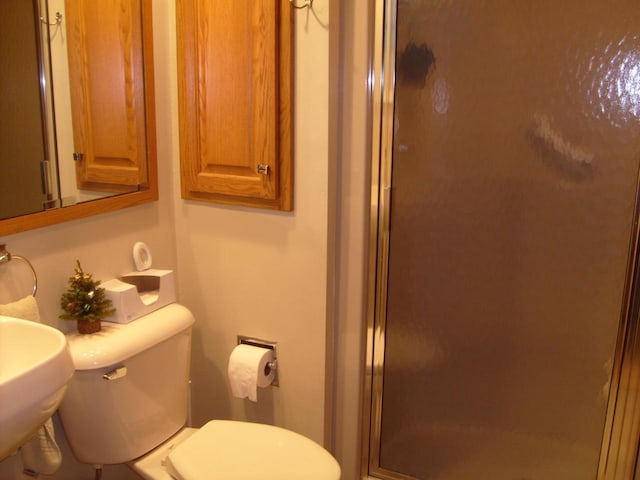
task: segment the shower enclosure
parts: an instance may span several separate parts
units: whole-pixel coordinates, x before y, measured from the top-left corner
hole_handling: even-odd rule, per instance
[[[636,256],[640,151],[640,7],[636,0],[381,0],[377,3],[374,106],[374,183],[372,242],[376,265],[368,353],[371,378],[367,407],[371,420],[367,442],[369,476],[383,479],[496,480],[630,480],[634,478],[640,418],[637,330]]]

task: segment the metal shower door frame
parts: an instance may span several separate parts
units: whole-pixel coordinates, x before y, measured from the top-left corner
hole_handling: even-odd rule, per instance
[[[369,234],[369,270],[367,303],[365,380],[363,397],[362,478],[390,480],[411,480],[415,478],[385,469],[380,466],[380,452],[388,271],[392,164],[393,150],[397,9],[397,0],[375,0],[373,57],[371,61],[372,95],[372,120],[371,196]],[[639,255],[640,171],[636,181],[636,197],[623,296],[598,470],[596,480],[631,480],[635,478],[640,440],[640,260]]]

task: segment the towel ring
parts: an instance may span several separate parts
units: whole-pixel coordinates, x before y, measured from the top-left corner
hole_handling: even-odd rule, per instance
[[[24,257],[17,255],[13,255],[5,249],[5,245],[0,245],[0,265],[8,262],[14,259],[22,261],[27,264],[31,272],[33,280],[32,296],[35,297],[37,292],[37,276],[34,268],[30,261]]]

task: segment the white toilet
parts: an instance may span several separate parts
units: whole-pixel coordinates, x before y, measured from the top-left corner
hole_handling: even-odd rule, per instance
[[[322,447],[304,436],[273,426],[253,423],[218,420],[210,421],[200,429],[184,428],[187,416],[190,346],[193,316],[189,310],[179,304],[171,304],[127,324],[105,323],[101,332],[89,335],[71,334],[67,336],[76,370],[59,410],[66,436],[77,460],[99,467],[109,464],[127,463],[144,478],[152,480],[217,480],[298,479],[340,480],[340,468],[335,459]]]

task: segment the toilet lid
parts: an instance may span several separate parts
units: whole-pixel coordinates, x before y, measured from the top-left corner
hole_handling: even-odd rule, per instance
[[[209,422],[183,442],[176,446],[165,460],[165,465],[170,474],[179,480],[251,480],[262,479],[285,480],[340,480],[340,468],[336,460],[323,448],[308,438],[288,430],[268,425],[233,421],[215,420]]]

